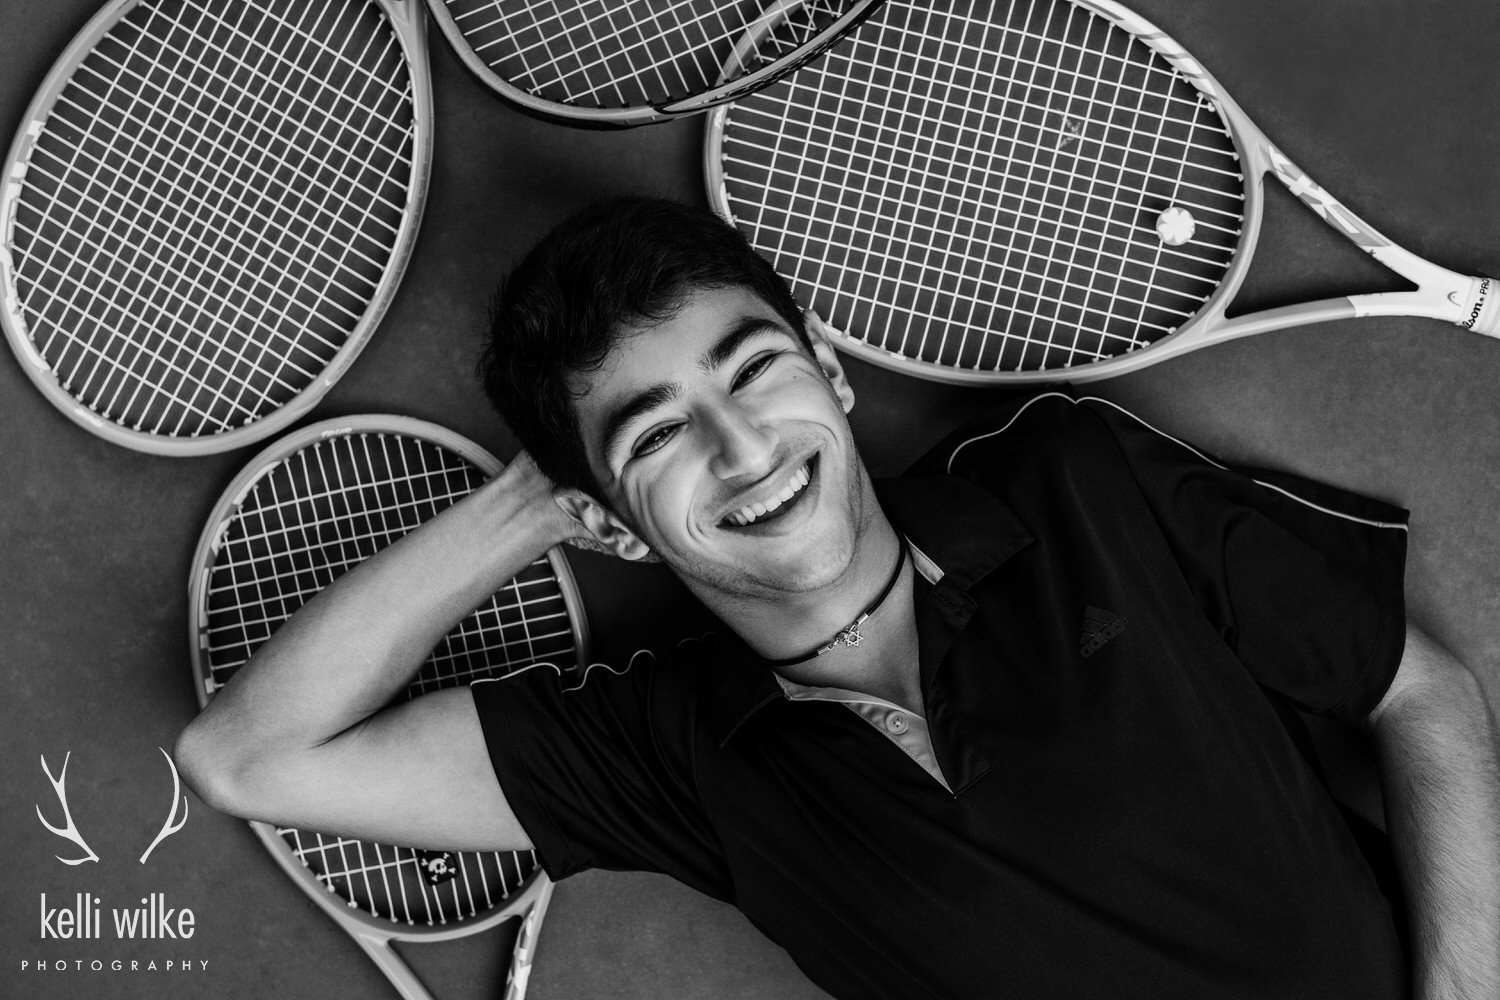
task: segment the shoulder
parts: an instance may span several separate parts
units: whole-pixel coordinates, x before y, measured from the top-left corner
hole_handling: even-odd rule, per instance
[[[510,725],[519,726],[523,719],[533,727],[575,727],[620,729],[645,733],[686,712],[697,697],[697,664],[702,658],[703,641],[689,638],[671,647],[639,649],[632,653],[615,652],[569,670],[543,661],[504,677],[477,681],[471,686],[482,715],[504,716]]]
[[[499,690],[521,689],[580,706],[598,700],[618,704],[634,701],[644,704],[660,700],[679,700],[691,695],[702,671],[698,669],[713,641],[710,636],[684,638],[673,644],[623,653],[611,651],[604,658],[573,669],[564,670],[550,663],[535,664],[497,681]]]
[[[980,485],[1009,492],[1026,482],[1106,478],[1128,473],[1127,452],[1142,446],[1138,439],[1143,433],[1155,439],[1151,443],[1185,450],[1187,446],[1159,434],[1120,406],[1098,397],[1079,397],[1066,390],[1055,390],[1006,404],[954,431],[937,444],[910,470],[916,475],[945,474],[973,481]]]
[[[488,741],[510,753],[551,757],[594,755],[683,762],[690,760],[698,724],[704,641],[690,638],[670,647],[648,649],[565,671],[543,663],[503,678],[472,685],[475,704]]]

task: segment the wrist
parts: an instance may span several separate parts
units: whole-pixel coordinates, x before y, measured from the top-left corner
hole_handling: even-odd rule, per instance
[[[508,543],[524,545],[536,558],[548,549],[577,535],[583,529],[556,504],[556,486],[539,469],[525,451],[518,454],[499,475],[476,491],[475,500],[481,507],[481,537],[487,539],[505,539]]]

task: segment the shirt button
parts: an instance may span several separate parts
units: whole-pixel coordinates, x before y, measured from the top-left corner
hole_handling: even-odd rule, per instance
[[[904,715],[898,712],[893,712],[887,715],[885,722],[887,728],[891,733],[899,735],[905,732],[908,727],[908,722]]]

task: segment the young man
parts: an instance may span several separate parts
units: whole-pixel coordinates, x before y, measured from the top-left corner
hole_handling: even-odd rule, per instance
[[[331,586],[290,621],[181,736],[178,762],[208,802],[236,814],[381,840],[480,850],[535,846],[555,878],[590,867],[659,870],[739,907],[827,991],[846,997],[1137,996],[1482,997],[1500,990],[1500,855],[1495,732],[1473,676],[1403,619],[1404,512],[1292,477],[1234,472],[1105,402],[1051,393],[941,444],[909,477],[876,485],[864,471],[846,417],[854,396],[819,321],[803,317],[775,273],[714,217],[667,203],[631,200],[588,212],[555,231],[513,273],[502,292],[484,368],[487,388],[527,450],[495,481]],[[385,706],[448,627],[544,548],[566,539],[667,563],[724,627],[653,657],[567,679],[547,670]],[[1295,709],[1331,715],[1374,732],[1406,905],[1393,908],[1305,753]],[[1398,940],[1403,920],[1411,928],[1411,967]]]

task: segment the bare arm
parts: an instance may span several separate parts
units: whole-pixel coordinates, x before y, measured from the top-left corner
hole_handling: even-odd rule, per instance
[[[520,849],[529,845],[497,783],[468,688],[448,689],[385,709],[448,629],[541,553],[577,530],[552,501],[552,487],[524,453],[496,479],[334,582],[286,622],[179,737],[175,756],[187,782],[211,805],[235,815],[382,841],[464,849]]]
[[[1391,689],[1370,717],[1386,801],[1387,822],[1408,906],[1414,961],[1414,994],[1417,1000],[1464,1000],[1500,997],[1500,740],[1478,683],[1467,668],[1418,629],[1408,626],[1406,651]]]

